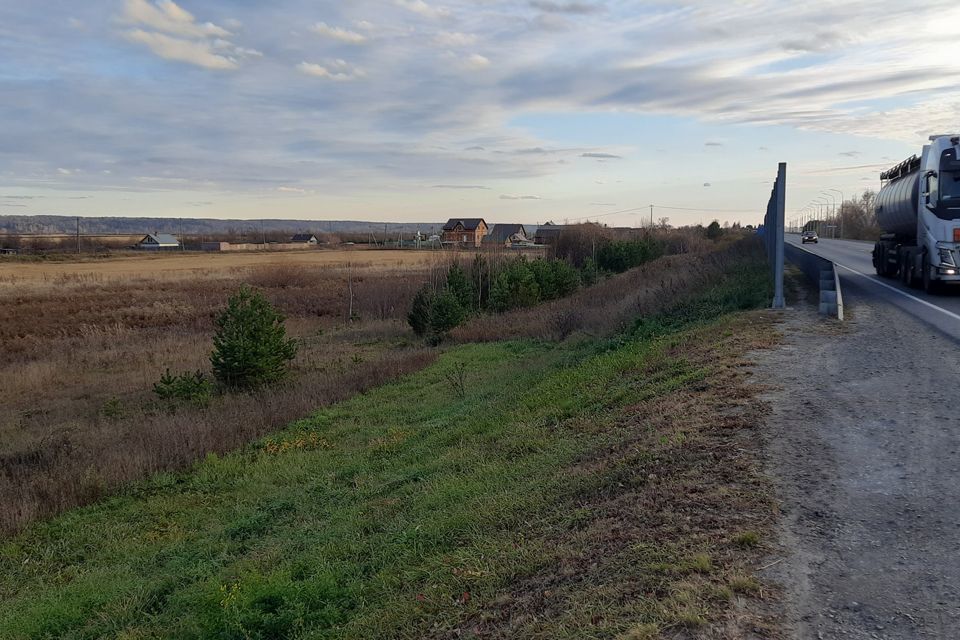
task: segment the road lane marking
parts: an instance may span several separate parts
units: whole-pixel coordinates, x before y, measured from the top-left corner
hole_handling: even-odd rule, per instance
[[[908,293],[904,291],[861,272],[841,264],[834,261],[835,265],[865,278],[873,283],[886,288],[920,304],[938,311],[956,320],[960,321],[960,315],[954,313]]]

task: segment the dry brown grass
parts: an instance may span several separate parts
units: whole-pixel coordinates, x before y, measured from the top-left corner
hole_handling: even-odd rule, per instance
[[[189,271],[150,270],[139,276],[68,271],[29,282],[9,282],[0,288],[0,345],[0,405],[5,409],[0,416],[0,533],[12,532],[33,520],[88,502],[127,483],[158,471],[181,468],[208,453],[228,451],[317,409],[425,365],[434,355],[408,341],[410,335],[404,319],[412,295],[432,273],[414,262],[402,267],[363,265],[335,266],[286,263],[213,271],[204,275]],[[162,371],[208,370],[214,314],[244,281],[258,287],[286,315],[288,332],[301,340],[290,383],[258,395],[233,395],[217,398],[207,409],[162,407],[151,391]],[[352,288],[354,320],[348,321]],[[63,269],[67,265],[38,265]]]
[[[451,251],[378,250],[357,247],[349,249],[324,249],[288,252],[209,253],[178,252],[101,257],[84,256],[79,260],[59,261],[0,260],[0,283],[57,282],[62,278],[70,282],[90,278],[97,282],[141,277],[181,279],[190,274],[204,279],[212,275],[227,275],[233,270],[268,266],[291,265],[300,267],[348,268],[375,272],[394,269],[426,268],[435,263],[449,261]]]

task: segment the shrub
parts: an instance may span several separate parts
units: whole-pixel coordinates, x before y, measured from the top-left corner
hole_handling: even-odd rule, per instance
[[[545,301],[564,297],[574,292],[580,286],[580,278],[576,270],[566,262],[562,260],[552,260],[536,259],[529,264],[540,291],[540,298]]]
[[[454,293],[449,290],[445,290],[434,297],[431,312],[430,322],[432,331],[439,336],[444,334],[460,324],[464,321],[466,314],[458,299]]]
[[[162,400],[179,400],[199,405],[204,405],[209,401],[213,391],[213,385],[200,370],[193,373],[187,372],[176,375],[172,375],[168,367],[157,383],[153,385],[154,393]]]
[[[459,264],[454,263],[449,268],[446,281],[447,288],[457,299],[464,310],[472,309],[475,305],[474,301],[475,291],[473,284]]]
[[[506,311],[512,309],[536,305],[540,300],[540,291],[535,277],[529,265],[525,259],[521,258],[511,262],[497,275],[491,288],[490,305],[496,311]]]
[[[229,299],[227,307],[216,319],[217,332],[214,338],[214,349],[210,358],[216,380],[226,387],[234,389],[255,388],[282,380],[287,375],[287,363],[296,356],[297,345],[295,340],[286,338],[284,318],[261,293],[244,286]]]
[[[580,272],[580,277],[583,285],[588,287],[596,284],[600,277],[600,273],[596,263],[592,258],[586,258]]]
[[[706,229],[706,237],[709,239],[715,239],[719,238],[722,234],[722,230],[718,221],[714,219]]]
[[[432,290],[429,285],[425,285],[415,294],[412,304],[411,309],[407,316],[408,322],[417,336],[425,336],[431,328],[432,322],[432,309],[435,297]]]
[[[599,269],[620,273],[662,256],[662,249],[658,242],[651,238],[607,242],[598,248],[596,262]]]

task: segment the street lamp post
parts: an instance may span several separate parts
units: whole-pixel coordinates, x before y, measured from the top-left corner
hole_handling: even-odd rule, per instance
[[[840,238],[843,239],[843,210],[844,196],[842,191],[837,189],[828,188],[829,191],[832,191],[840,194],[840,201],[839,222]]]
[[[831,194],[826,191],[820,193],[830,198],[832,202],[833,212],[833,214],[832,214],[835,219],[836,215],[836,198]]]

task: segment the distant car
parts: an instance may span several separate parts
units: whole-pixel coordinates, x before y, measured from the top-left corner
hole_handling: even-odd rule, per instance
[[[818,243],[818,236],[816,232],[811,230],[807,230],[802,233],[801,240],[803,244],[810,242],[814,243]]]

